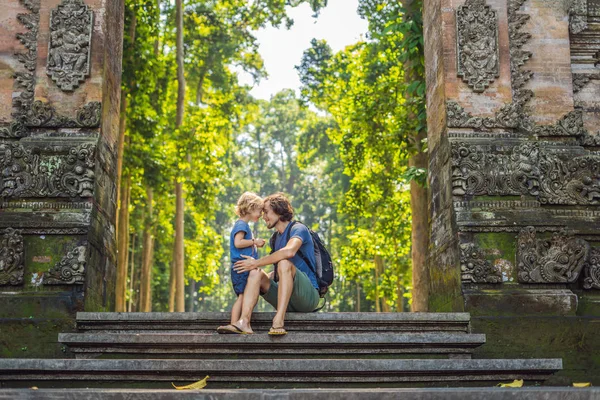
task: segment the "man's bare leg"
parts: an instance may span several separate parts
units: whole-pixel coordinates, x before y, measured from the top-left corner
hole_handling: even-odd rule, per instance
[[[260,291],[266,292],[270,286],[270,281],[266,273],[260,269],[256,269],[251,271],[250,270],[246,287],[244,291],[241,310],[241,314],[239,319],[235,324],[235,326],[245,333],[253,333],[250,323],[251,321],[251,314],[257,302]]]
[[[278,300],[277,304],[278,306],[276,314],[273,320],[273,328],[283,328],[284,324],[285,316],[293,288],[293,284],[296,272],[296,267],[289,260],[283,260],[278,263],[278,273],[279,277],[278,288]]]

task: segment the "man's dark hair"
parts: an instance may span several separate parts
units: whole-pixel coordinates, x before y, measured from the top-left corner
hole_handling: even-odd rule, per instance
[[[276,214],[280,216],[280,220],[285,222],[293,219],[294,215],[294,211],[292,205],[288,199],[283,193],[279,192],[268,196],[264,198],[264,202],[269,203],[271,208]]]

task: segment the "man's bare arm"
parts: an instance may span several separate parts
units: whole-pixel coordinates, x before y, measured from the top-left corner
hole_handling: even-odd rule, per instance
[[[285,247],[269,255],[257,260],[247,256],[242,256],[246,259],[239,261],[234,264],[234,270],[240,273],[248,271],[268,265],[273,264],[285,259],[289,259],[295,256],[295,255],[302,245],[302,240],[295,237],[290,239]]]

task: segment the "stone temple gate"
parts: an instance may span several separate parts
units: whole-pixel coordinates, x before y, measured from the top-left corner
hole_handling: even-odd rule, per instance
[[[430,198],[429,311],[469,311],[476,331],[488,334],[487,346],[475,356],[532,357],[563,357],[569,376],[577,376],[579,369],[600,371],[594,352],[600,351],[596,325],[600,324],[600,51],[600,0],[423,0],[426,56]],[[122,0],[0,0],[0,344],[0,357],[61,357],[57,334],[72,330],[76,311],[112,311],[114,307],[115,262],[116,157],[119,120],[123,4]],[[576,357],[567,351],[574,346],[581,350]]]
[[[2,343],[5,350],[15,343],[35,354],[54,355],[58,347],[52,344],[56,331],[72,323],[76,310],[110,310],[114,303],[116,183],[116,154],[119,120],[123,11],[121,1],[93,0],[2,0],[0,5],[0,309]]]
[[[600,146],[600,0],[432,0],[425,2],[425,23],[431,200],[431,246],[428,265],[431,282],[430,310],[465,310],[477,315],[600,315]]]

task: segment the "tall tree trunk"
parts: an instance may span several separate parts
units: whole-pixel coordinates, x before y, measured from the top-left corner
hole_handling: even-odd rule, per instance
[[[130,295],[128,304],[127,309],[128,312],[132,312],[132,307],[134,300],[135,295],[134,292],[135,265],[135,251],[136,239],[137,235],[134,233],[131,239],[131,247],[129,275],[130,276],[129,285],[129,291]]]
[[[429,284],[429,277],[426,263],[429,243],[428,198],[428,191],[426,187],[422,187],[416,181],[411,181],[410,187],[411,193],[412,227],[411,237],[412,243],[411,253],[413,274],[412,311],[419,312],[428,312]],[[416,153],[409,159],[409,167],[428,169],[428,155],[422,151],[422,141],[428,136],[424,128],[415,134],[413,138],[416,149]],[[412,82],[417,80],[425,82],[425,78],[416,65],[408,61],[404,66],[404,75],[407,82]],[[413,19],[415,14],[419,12],[419,3],[412,0],[404,0],[403,4],[405,11],[404,16],[405,20]],[[415,119],[416,115],[408,115],[407,119]]]
[[[175,263],[173,259],[170,263],[170,269],[169,290],[169,303],[168,301],[169,312],[174,312],[175,306],[175,283],[176,285],[175,278]]]
[[[384,312],[389,312],[390,308],[387,303],[387,299],[380,291],[380,284],[379,279],[383,276],[384,272],[384,261],[382,257],[378,255],[375,256],[376,276],[376,281],[377,287],[376,292],[376,296],[378,299],[376,309],[377,311],[377,306],[379,306],[379,312],[383,311]],[[379,305],[379,300],[381,302]]]
[[[412,295],[412,312],[424,312],[428,311],[429,285],[429,276],[426,263],[427,259],[429,240],[428,203],[428,189],[413,181],[411,185],[412,233],[411,231],[412,245],[411,253],[412,263],[412,273],[413,286]],[[419,168],[427,168],[427,155],[423,153],[419,153],[409,159],[409,165]]]
[[[175,224],[175,259],[176,303],[175,307],[178,312],[185,312],[184,273],[184,208],[183,183],[176,179],[175,184],[176,207]],[[177,72],[178,90],[177,99],[176,128],[179,129],[183,123],[185,88],[185,84],[183,50],[183,0],[176,0],[176,50]]]
[[[397,292],[396,311],[399,312],[403,312],[404,310],[404,298],[403,293],[404,295],[404,290],[400,283],[400,279],[398,276],[397,287]]]
[[[120,188],[122,178],[123,160],[125,144],[126,117],[127,103],[127,98],[128,90],[121,89],[120,117],[119,122],[119,133],[117,145],[117,181],[116,188],[117,196],[120,196],[121,191]],[[132,46],[135,42],[136,31],[137,23],[137,15],[134,13],[132,17],[129,34]],[[130,57],[132,60],[133,56],[133,52],[131,52]],[[131,86],[133,86],[135,82],[130,82]],[[119,198],[116,204],[120,204]],[[118,233],[118,224],[116,227]]]
[[[153,192],[152,188],[148,187],[146,188],[147,196],[147,207],[144,220],[142,251],[142,259],[140,283],[140,311],[144,312],[148,312],[152,311],[152,276],[153,254],[154,241],[153,232]]]
[[[131,179],[128,175],[121,186],[120,205],[118,216],[119,224],[117,248],[117,269],[116,278],[115,311],[120,312],[125,312],[125,306],[127,275],[127,265],[128,243],[129,236],[128,232],[129,228],[129,203],[130,183]]]
[[[184,265],[184,239],[183,235],[184,231],[184,213],[183,184],[177,181],[175,185],[176,205],[175,223],[176,227],[175,232],[176,233],[175,238],[175,289],[175,311],[180,312],[185,312],[185,300]]]
[[[379,264],[378,259],[380,259],[380,257],[379,256],[375,256],[375,311],[380,314],[381,310],[380,296],[379,287],[380,289],[379,281],[380,273],[379,268]]]

